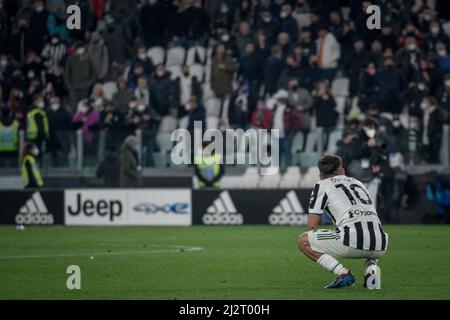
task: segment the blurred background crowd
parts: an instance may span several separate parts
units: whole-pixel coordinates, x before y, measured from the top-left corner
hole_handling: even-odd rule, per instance
[[[271,0],[76,0],[0,0],[0,159],[2,167],[16,167],[21,143],[31,140],[38,146],[41,165],[48,167],[70,167],[75,154],[82,152],[83,166],[95,166],[106,157],[113,157],[129,134],[137,135],[135,155],[143,167],[168,167],[167,153],[172,147],[169,134],[179,127],[192,130],[194,121],[202,121],[205,128],[280,129],[280,158],[283,168],[293,165],[314,166],[320,154],[335,152],[341,155],[349,172],[362,179],[371,180],[375,175],[391,182],[395,173],[406,165],[427,164],[446,164],[450,105],[450,2],[443,0]],[[81,30],[68,30],[66,8],[73,3],[81,8]],[[369,16],[365,10],[373,3],[381,8],[381,30],[369,30],[365,24]]]

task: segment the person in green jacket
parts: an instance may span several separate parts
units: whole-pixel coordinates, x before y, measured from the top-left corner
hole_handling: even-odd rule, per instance
[[[42,150],[43,143],[49,139],[49,124],[47,115],[45,109],[45,104],[44,100],[42,96],[38,95],[39,96],[34,97],[32,106],[27,113],[26,121],[27,125],[26,130],[26,140],[34,143],[37,145],[38,149]]]
[[[35,143],[31,142],[27,142],[24,146],[22,153],[21,163],[21,167],[23,184],[25,189],[35,189],[44,187],[44,183],[40,172],[36,162],[36,158],[40,152]]]

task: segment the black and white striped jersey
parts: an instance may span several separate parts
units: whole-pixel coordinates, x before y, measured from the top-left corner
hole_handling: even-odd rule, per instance
[[[386,250],[388,242],[388,236],[383,230],[377,214],[374,201],[371,199],[366,188],[363,183],[353,178],[341,175],[319,181],[315,185],[310,198],[309,213],[322,215],[326,210],[342,236],[343,244],[349,247],[364,250]]]

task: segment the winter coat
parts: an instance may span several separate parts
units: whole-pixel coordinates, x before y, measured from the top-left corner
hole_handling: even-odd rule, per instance
[[[96,79],[96,71],[95,67],[92,62],[87,55],[81,56],[73,55],[68,58],[65,69],[65,81],[70,90],[88,90],[94,83]]]
[[[170,73],[166,72],[163,76],[159,77],[155,74],[150,81],[150,106],[155,110],[162,116],[169,114],[170,108],[173,104],[172,100],[174,91],[174,84],[170,77]]]
[[[314,108],[316,112],[317,124],[318,127],[331,127],[336,125],[338,118],[338,114],[336,110],[336,103],[330,95],[327,100],[320,97],[317,97],[314,102]]]
[[[214,92],[216,96],[221,97],[232,94],[232,84],[233,74],[237,71],[238,67],[230,56],[226,56],[222,58],[214,58],[212,63],[211,78],[211,87]],[[219,69],[219,65],[225,64],[225,70]]]
[[[309,129],[311,125],[311,113],[314,100],[308,91],[302,88],[300,88],[296,91],[297,95],[291,91],[289,93],[288,104],[297,107],[303,107],[303,109],[299,111],[299,116],[300,120],[299,129]]]
[[[137,152],[133,150],[128,146],[123,146],[121,151],[120,160],[120,187],[125,188],[136,188],[141,186],[141,176],[138,169],[139,165]]]

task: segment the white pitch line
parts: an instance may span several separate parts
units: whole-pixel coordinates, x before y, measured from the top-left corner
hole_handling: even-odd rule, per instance
[[[132,251],[119,251],[91,253],[73,253],[51,254],[29,255],[3,256],[0,256],[0,260],[28,259],[41,258],[48,258],[69,257],[73,257],[88,256],[86,257],[95,256],[101,256],[124,255],[137,255],[159,253],[168,253],[179,252],[182,250],[188,252],[192,252],[199,251],[203,250],[203,247],[199,247],[179,246],[172,246],[172,249],[168,249]]]

